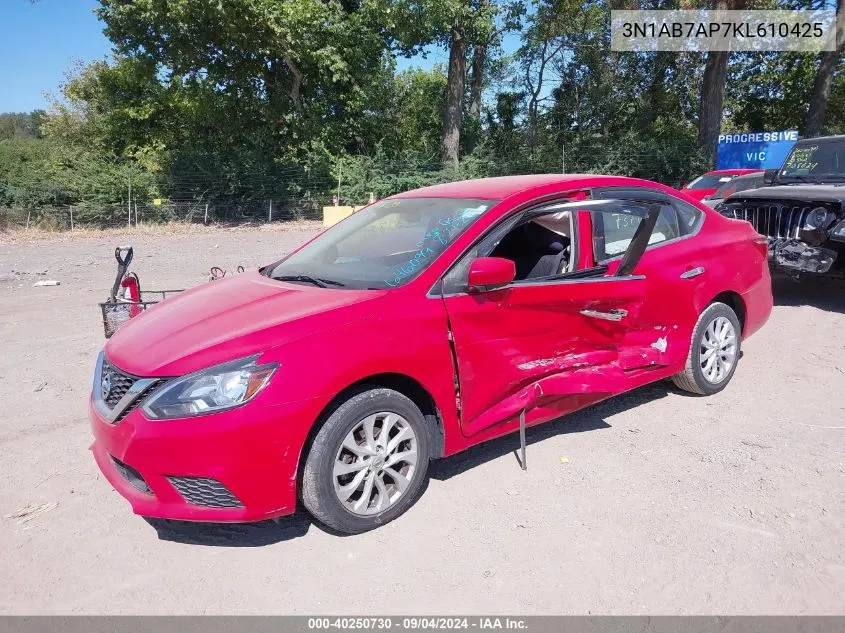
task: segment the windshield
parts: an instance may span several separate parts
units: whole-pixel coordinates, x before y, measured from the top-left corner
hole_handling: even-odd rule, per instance
[[[446,198],[398,198],[383,200],[365,208],[333,227],[265,273],[273,278],[320,286],[380,289],[402,286],[420,274],[469,226],[498,201]]]
[[[764,186],[763,174],[755,175],[735,178],[731,181],[721,186],[709,199],[716,200],[725,198],[735,193]]]
[[[845,180],[845,139],[837,142],[824,142],[795,146],[785,161],[779,173],[779,180],[790,180],[802,182],[812,182],[841,181]]]
[[[686,188],[691,190],[700,189],[715,189],[733,179],[734,175],[710,175],[706,174],[697,178],[690,183]]]

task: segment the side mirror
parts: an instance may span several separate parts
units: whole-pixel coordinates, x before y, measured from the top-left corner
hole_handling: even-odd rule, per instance
[[[502,288],[513,282],[516,274],[514,262],[505,258],[493,257],[480,257],[473,260],[468,273],[468,284],[470,291],[483,292]]]
[[[763,182],[765,185],[769,185],[773,183],[778,173],[779,169],[775,168],[776,169],[768,169],[764,170],[763,178]]]

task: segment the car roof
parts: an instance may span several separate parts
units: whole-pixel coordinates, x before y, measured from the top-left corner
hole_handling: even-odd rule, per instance
[[[763,169],[751,168],[736,168],[734,169],[725,169],[715,170],[707,172],[703,175],[732,175],[730,174],[747,175],[753,173],[759,172],[763,172]]]
[[[744,174],[738,176],[728,183],[724,183],[723,187],[724,186],[737,181],[742,181],[755,179],[759,179],[764,177],[764,172],[761,171],[759,172],[756,171],[752,173]]]
[[[576,188],[582,185],[586,187],[609,186],[633,186],[654,188],[663,191],[666,187],[657,183],[641,179],[617,176],[607,176],[588,174],[537,174],[531,175],[504,176],[444,183],[400,193],[393,197],[399,198],[426,197],[462,198],[502,200],[517,193],[537,187],[558,184],[570,186]]]
[[[836,136],[817,137],[807,138],[801,139],[796,142],[796,145],[802,145],[800,146],[811,144],[815,145],[820,144],[832,143],[837,142],[845,142],[845,135],[834,135]]]

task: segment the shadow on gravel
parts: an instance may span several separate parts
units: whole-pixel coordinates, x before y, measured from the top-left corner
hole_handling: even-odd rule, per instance
[[[145,519],[156,531],[159,539],[185,544],[221,547],[260,547],[294,539],[305,535],[312,526],[335,536],[348,536],[314,522],[304,510],[299,510],[294,515],[256,523],[198,523],[149,518]],[[665,397],[673,390],[670,382],[661,381],[609,399],[577,412],[526,430],[526,442],[530,445],[561,434],[576,433],[612,428],[604,419],[650,401]],[[513,433],[502,438],[485,443],[452,457],[432,462],[420,495],[424,494],[430,479],[445,480],[463,473],[477,466],[514,452],[518,468],[519,434]]]
[[[840,279],[805,277],[797,281],[792,279],[785,275],[773,274],[772,281],[772,287],[775,306],[810,306],[832,312],[845,313],[845,280]]]
[[[299,511],[292,516],[282,517],[277,521],[269,520],[256,523],[200,523],[150,518],[144,519],[157,531],[158,539],[186,544],[225,547],[260,547],[304,536],[313,522],[305,511]]]
[[[544,424],[526,429],[526,444],[530,445],[558,435],[585,432],[612,428],[604,419],[638,406],[646,402],[666,397],[670,391],[674,393],[672,383],[660,381],[614,397],[591,406],[585,409],[559,418]],[[519,468],[519,432],[514,432],[504,437],[481,444],[455,456],[432,462],[429,471],[429,477],[439,480],[447,480],[468,470],[512,452]],[[526,459],[530,466],[530,456]]]

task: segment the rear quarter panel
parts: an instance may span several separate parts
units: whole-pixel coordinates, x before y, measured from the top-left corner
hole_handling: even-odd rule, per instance
[[[708,273],[701,276],[694,294],[695,307],[699,314],[719,293],[730,291],[739,294],[744,304],[745,318],[742,338],[747,338],[764,324],[772,310],[771,280],[765,250],[755,243],[754,239],[760,237],[747,222],[725,218],[714,211],[708,210],[706,219],[698,236],[702,256]]]

